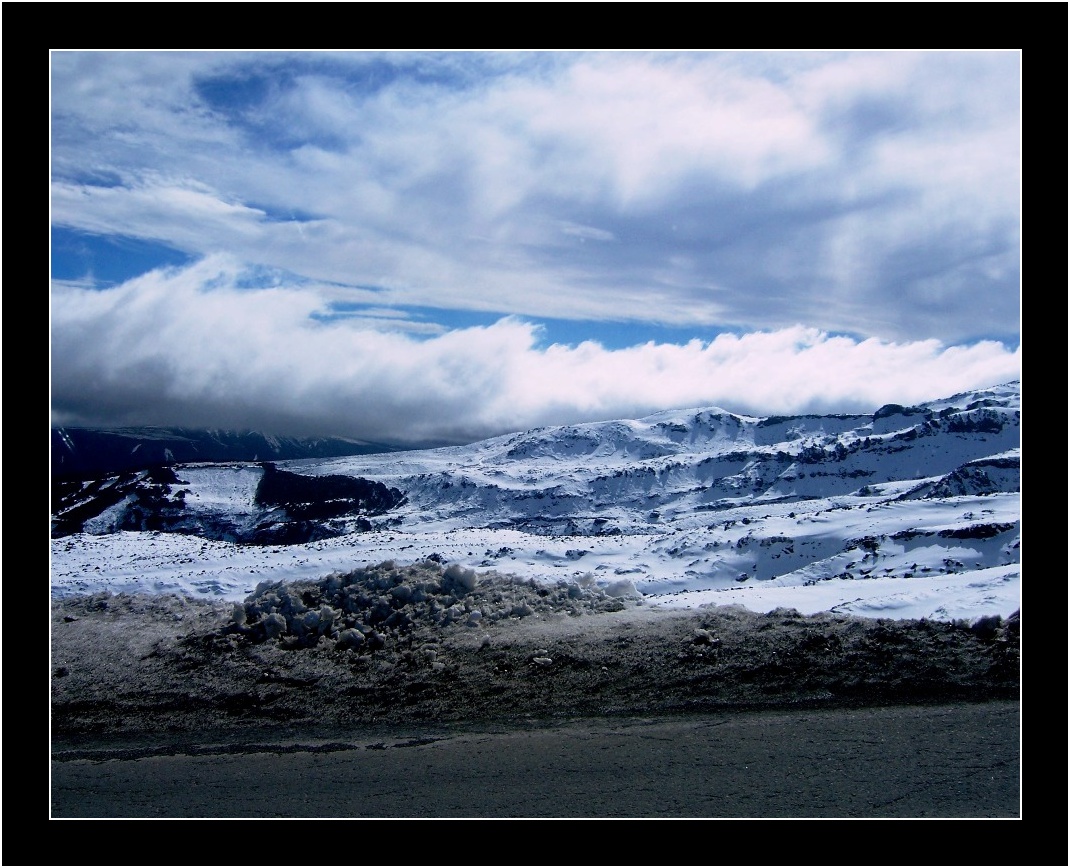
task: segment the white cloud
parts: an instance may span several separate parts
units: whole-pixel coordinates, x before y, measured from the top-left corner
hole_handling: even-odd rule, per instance
[[[225,202],[214,191],[194,182],[176,183],[158,179],[150,179],[136,186],[106,187],[56,182],[52,188],[52,215],[55,222],[96,234],[117,234],[161,240],[186,251],[202,252],[210,242],[218,249],[241,247],[253,240],[263,241],[266,231],[263,211],[243,205]]]
[[[559,221],[559,225],[562,233],[579,238],[582,240],[592,240],[605,242],[617,240],[611,232],[595,227],[587,226],[566,221]]]
[[[927,400],[1020,377],[1020,352],[993,342],[946,347],[934,340],[894,343],[838,337],[800,326],[680,345],[650,343],[616,351],[592,343],[538,348],[538,326],[508,317],[488,327],[458,329],[420,340],[398,330],[371,330],[366,318],[358,328],[344,320],[322,322],[312,316],[325,310],[324,298],[315,291],[283,285],[248,290],[247,273],[229,257],[212,257],[184,269],[153,272],[109,290],[94,291],[69,283],[52,287],[52,404],[55,417],[66,422],[258,428],[284,433],[326,433],[390,442],[462,442],[537,425],[636,416],[671,408],[718,405],[733,411],[760,414],[800,412],[871,411],[883,403]]]
[[[1019,57],[1015,52],[715,53],[398,54],[68,52],[53,54],[53,220],[60,225],[153,238],[197,255],[220,251],[320,281],[385,287],[390,303],[510,312],[531,316],[730,324],[748,330],[779,329],[800,321],[817,328],[901,340],[932,337],[949,342],[1017,332],[1018,216],[1020,161]],[[244,94],[234,105],[212,97],[232,85]],[[314,217],[288,222],[277,217],[293,212]]]

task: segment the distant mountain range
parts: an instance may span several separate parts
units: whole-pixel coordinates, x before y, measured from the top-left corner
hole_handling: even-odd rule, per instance
[[[1015,383],[915,406],[885,405],[871,415],[740,416],[717,408],[664,412],[641,419],[538,428],[465,446],[399,453],[387,446],[350,440],[278,438],[256,432],[197,431],[181,429],[53,429],[54,532],[163,529],[248,542],[306,541],[369,528],[368,516],[387,516],[397,522],[416,513],[432,513],[484,527],[509,527],[546,535],[620,533],[666,521],[682,513],[715,512],[745,504],[804,501],[857,492],[862,496],[895,489],[897,499],[934,498],[1019,490],[1019,385]],[[210,490],[219,483],[219,463],[232,464],[246,482],[222,496]],[[275,462],[299,460],[299,464],[279,470]],[[389,515],[406,502],[405,515]]]
[[[165,465],[194,462],[273,461],[312,458],[326,458],[394,451],[396,447],[345,438],[315,438],[279,437],[255,431],[199,430],[180,428],[134,427],[114,428],[60,427],[51,429],[51,474],[53,479],[86,480],[117,473],[144,470]]]

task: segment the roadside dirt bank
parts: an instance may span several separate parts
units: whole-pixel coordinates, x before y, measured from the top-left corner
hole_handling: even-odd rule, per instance
[[[1019,618],[972,623],[861,619],[827,614],[805,617],[790,609],[757,614],[731,606],[669,613],[564,587],[552,593],[526,582],[482,580],[475,589],[451,587],[444,572],[438,592],[450,606],[412,603],[421,586],[408,575],[404,603],[384,588],[365,591],[384,576],[264,589],[242,607],[171,596],[96,595],[53,602],[51,630],[51,728],[53,741],[149,733],[157,741],[204,730],[250,732],[263,727],[310,728],[618,717],[782,708],[813,709],[1018,699],[1019,691]],[[473,619],[474,600],[485,616]]]

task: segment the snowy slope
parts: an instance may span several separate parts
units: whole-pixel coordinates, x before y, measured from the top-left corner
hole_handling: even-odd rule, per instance
[[[639,592],[648,605],[672,607],[732,602],[763,611],[782,605],[808,612],[834,610],[874,616],[955,618],[1014,612],[1020,597],[1020,384],[1015,382],[913,407],[886,405],[870,415],[755,418],[712,407],[664,412],[641,419],[541,428],[462,447],[277,463],[276,479],[298,480],[294,490],[323,492],[321,504],[262,498],[263,467],[255,464],[173,465],[174,483],[135,475],[69,490],[54,516],[51,581],[55,596],[99,589],[168,591],[242,598],[263,578],[299,579],[389,559],[411,563],[435,553],[448,561],[551,581],[591,574],[604,586]],[[360,488],[349,499],[329,496],[342,479]]]

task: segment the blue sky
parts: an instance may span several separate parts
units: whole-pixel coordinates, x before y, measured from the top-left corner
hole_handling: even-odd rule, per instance
[[[977,52],[429,53],[54,52],[51,56],[52,414],[54,424],[147,424],[250,428],[412,443],[460,442],[541,424],[633,416],[675,407],[716,405],[755,414],[871,410],[887,401],[923,400],[1020,376],[1020,52]]]

